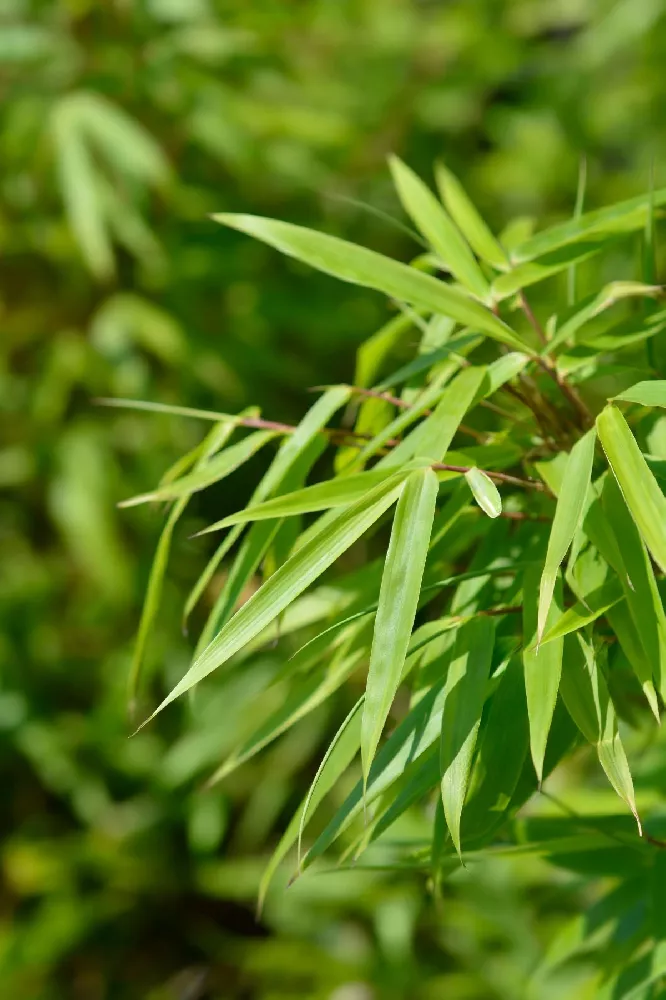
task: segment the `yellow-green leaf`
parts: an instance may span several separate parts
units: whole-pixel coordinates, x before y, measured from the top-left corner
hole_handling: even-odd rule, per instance
[[[502,502],[500,494],[495,484],[489,476],[477,468],[470,468],[465,474],[465,478],[479,507],[491,518],[495,518],[499,516],[502,510]]]
[[[596,420],[599,437],[610,465],[635,523],[653,558],[662,571],[666,573],[666,500],[646,462],[625,419],[615,406],[609,405],[599,415]]]
[[[419,599],[422,577],[429,545],[439,483],[431,468],[411,473],[405,482],[396,508],[391,536],[382,577],[371,652],[363,714],[361,747],[364,777],[366,781],[389,711],[397,690],[409,644]]]
[[[476,254],[498,270],[506,270],[509,265],[508,257],[472,202],[457,177],[441,163],[437,163],[435,170],[436,182],[442,199],[451,216]]]

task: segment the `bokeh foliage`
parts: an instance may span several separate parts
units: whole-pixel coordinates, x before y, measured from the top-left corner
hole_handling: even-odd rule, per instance
[[[269,419],[297,421],[309,405],[308,386],[349,378],[355,348],[390,314],[378,296],[313,275],[207,220],[210,212],[247,210],[337,233],[406,261],[419,249],[406,234],[348,199],[400,215],[384,160],[395,151],[424,175],[439,155],[452,166],[496,229],[523,213],[547,222],[572,213],[581,151],[589,158],[588,204],[598,205],[645,191],[652,162],[663,163],[665,19],[656,0],[417,3],[381,0],[292,4],[160,0],[108,3],[7,0],[0,6],[0,219],[2,564],[0,570],[2,637],[3,910],[0,979],[4,993],[17,997],[331,996],[516,997],[565,918],[590,905],[596,890],[581,873],[555,874],[538,861],[492,862],[455,876],[439,911],[414,878],[360,871],[302,881],[270,898],[259,924],[252,913],[262,867],[338,724],[344,705],[320,713],[205,796],[199,785],[249,729],[240,709],[280,666],[280,651],[258,655],[240,679],[199,705],[183,705],[128,742],[126,687],[139,609],[160,525],[144,508],[118,518],[116,500],[150,488],[178,455],[198,442],[197,429],[176,418],[100,411],[91,402],[97,396],[129,396],[234,411],[256,402]],[[256,464],[233,485],[193,504],[180,524],[147,664],[151,701],[181,677],[191,650],[178,625],[182,601],[210,550],[206,540],[188,541],[193,531],[241,506],[256,481]],[[616,809],[603,784],[580,793],[583,760],[563,776],[561,794],[580,812]],[[658,800],[665,766],[658,744],[643,756],[634,781]],[[604,280],[639,276],[638,245],[605,262]],[[584,972],[575,967],[548,995],[588,996]],[[629,901],[618,934],[631,938],[633,911]],[[547,289],[534,308],[547,309]]]

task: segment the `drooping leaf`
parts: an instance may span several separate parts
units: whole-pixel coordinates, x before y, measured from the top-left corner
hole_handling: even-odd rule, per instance
[[[666,572],[666,500],[646,462],[625,419],[615,406],[609,405],[597,417],[597,428],[600,440],[608,460],[631,514],[650,553],[663,572]]]
[[[446,821],[456,850],[461,856],[460,823],[470,775],[472,760],[484,702],[491,661],[495,631],[493,620],[481,617],[470,621],[458,631],[454,650],[445,681],[440,750],[441,791]]]
[[[465,474],[465,478],[479,507],[491,518],[496,518],[502,513],[502,500],[498,489],[490,477],[477,468],[470,468]]]
[[[340,512],[326,529],[313,535],[308,543],[295,553],[239,610],[195,661],[185,675],[155,711],[152,717],[226,661],[272,621],[372,525],[397,499],[406,474],[398,473],[377,487],[361,500]]]
[[[418,228],[428,241],[446,268],[472,293],[483,300],[488,297],[489,285],[467,243],[438,200],[420,178],[396,156],[392,156],[389,161],[394,182],[403,206]]]
[[[590,482],[596,437],[596,431],[590,430],[574,445],[568,458],[563,477],[548,544],[544,567],[539,587],[539,597],[537,631],[537,644],[543,635],[549,611],[558,570],[570,546],[580,522]]]
[[[381,584],[369,667],[363,716],[361,745],[364,777],[366,781],[389,711],[398,687],[417,609],[425,561],[428,550],[439,483],[432,469],[412,472],[405,482],[397,505]]]
[[[498,270],[505,270],[509,265],[507,255],[469,198],[458,178],[440,162],[435,167],[436,182],[443,201],[451,216],[476,254]]]
[[[306,796],[294,814],[285,832],[279,842],[262,876],[258,899],[258,910],[261,912],[269,886],[280,864],[295,843],[299,845],[298,855],[300,860],[301,851],[300,846],[306,825],[320,803],[341,777],[358,751],[360,743],[361,711],[363,700],[361,697],[355,704],[339,728],[323,758]]]
[[[626,756],[617,728],[617,719],[604,675],[590,643],[579,634],[566,639],[561,682],[561,690],[563,699],[569,712],[586,739],[596,747],[600,762],[611,784],[619,796],[626,802],[637,821],[640,834],[641,825],[636,806],[633,783]]]
[[[558,694],[562,666],[563,644],[562,639],[553,640],[536,649],[539,582],[540,576],[539,569],[537,564],[525,571],[523,589],[523,630],[524,642],[523,661],[530,736],[530,749],[539,784],[543,781],[543,767],[547,743]],[[557,574],[553,591],[553,597],[545,623],[546,630],[562,615],[563,605],[561,580]]]
[[[248,215],[215,215],[215,220],[261,240],[283,252],[341,280],[378,290],[391,297],[434,312],[449,316],[464,325],[468,325],[507,345],[519,350],[524,346],[510,328],[480,304],[459,291],[429,275],[349,242],[287,223]]]

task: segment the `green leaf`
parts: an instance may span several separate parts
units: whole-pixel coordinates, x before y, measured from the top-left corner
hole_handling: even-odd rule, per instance
[[[666,408],[666,380],[655,380],[651,381],[645,381],[637,383],[613,398],[615,401],[619,400],[636,403],[645,406]]]
[[[442,199],[451,216],[476,254],[498,270],[506,270],[509,265],[507,255],[471,201],[457,177],[441,163],[437,163],[435,170],[436,182]]]
[[[261,912],[269,886],[279,865],[295,842],[299,844],[298,855],[300,863],[302,837],[306,826],[320,803],[347,769],[358,750],[360,742],[361,712],[364,697],[361,697],[353,707],[335,735],[318,769],[306,796],[294,814],[285,832],[279,842],[262,876],[258,900],[258,910]]]
[[[460,827],[462,812],[468,786],[473,754],[485,699],[494,642],[494,623],[490,618],[479,617],[462,626],[457,634],[453,655],[445,680],[440,751],[441,792],[446,821],[456,850],[461,857]]]
[[[344,281],[378,290],[391,297],[431,311],[448,316],[518,350],[525,347],[512,330],[480,304],[456,289],[429,275],[367,249],[337,238],[290,224],[249,215],[215,215],[214,220],[246,233],[269,244],[282,252]]]
[[[484,398],[491,395],[513,378],[522,372],[530,360],[529,356],[521,352],[510,352],[497,359],[489,365],[487,369],[488,383],[485,387]]]
[[[215,523],[198,533],[204,534],[236,524],[290,516],[324,510],[332,507],[343,506],[356,501],[361,498],[373,488],[386,480],[395,471],[391,469],[378,469],[326,481],[250,506]],[[412,464],[425,464],[425,462]]]
[[[521,289],[551,277],[569,268],[574,264],[592,257],[605,248],[606,240],[590,240],[585,242],[581,242],[546,253],[527,262],[514,267],[511,271],[501,275],[492,283],[492,294],[497,300],[507,299]]]
[[[356,503],[344,509],[323,530],[315,534],[257,591],[247,601],[195,661],[181,680],[153,713],[152,717],[224,663],[272,621],[370,527],[398,499],[406,473],[399,472]]]
[[[392,156],[389,161],[393,178],[401,203],[420,231],[426,238],[446,268],[471,292],[482,300],[488,298],[489,286],[468,245],[435,196],[414,172],[396,156]]]
[[[585,156],[580,158],[576,198],[573,216],[574,220],[580,220],[583,213],[584,204],[587,182],[587,160]],[[570,267],[567,276],[567,301],[571,306],[575,301],[576,296],[577,274],[577,269],[575,264]]]
[[[119,507],[131,507],[142,503],[176,499],[201,490],[227,477],[247,461],[262,447],[277,436],[277,431],[262,430],[253,432],[236,444],[224,450],[212,460],[180,479],[160,487],[154,491],[136,496],[120,503]]]
[[[611,784],[617,793],[627,804],[636,819],[640,834],[641,825],[636,807],[633,784],[625,752],[617,728],[617,720],[613,704],[609,695],[606,680],[590,645],[580,634],[567,640],[565,651],[560,688],[567,709],[578,727],[589,742],[596,746],[600,762]]]
[[[174,505],[169,514],[159,539],[146,590],[129,677],[130,714],[133,715],[136,694],[147,642],[159,608],[173,533],[176,525],[187,505],[189,498],[189,494],[180,498]],[[224,445],[235,429],[233,425],[226,424],[214,427],[199,447],[200,453],[194,468],[204,467],[214,453]]]
[[[489,517],[494,518],[498,517],[502,510],[502,502],[500,494],[492,479],[482,471],[476,468],[470,468],[465,474],[465,478],[479,506]]]
[[[592,319],[619,302],[632,297],[656,297],[663,293],[660,285],[650,285],[633,281],[617,281],[606,285],[598,295],[592,297],[561,326],[547,346],[547,351],[551,352],[562,344],[570,342],[582,327]]]
[[[599,415],[596,422],[599,437],[610,465],[635,523],[652,556],[662,572],[666,572],[666,500],[646,462],[623,416],[615,406],[609,405]]]
[[[641,684],[654,715],[659,723],[659,708],[653,681],[653,674],[662,688],[666,680],[666,618],[651,562],[637,529],[614,477],[608,473],[604,479],[601,500],[604,514],[615,542],[613,549],[608,555],[602,553],[618,574],[623,585],[626,600],[608,612],[610,622]],[[629,638],[627,627],[622,625],[624,616],[629,616],[633,627]]]
[[[585,602],[579,601],[560,615],[545,632],[540,641],[539,648],[553,641],[576,631],[593,622],[609,609],[623,599],[624,595],[620,581],[616,578],[612,578],[605,584],[586,596]],[[536,643],[529,647],[529,651],[536,650]]]
[[[518,263],[532,260],[545,254],[552,253],[565,246],[598,235],[609,236],[638,230],[644,225],[652,203],[656,208],[666,203],[666,187],[651,194],[646,194],[606,207],[586,213],[578,218],[573,218],[549,228],[524,241],[512,253],[512,258]]]
[[[434,471],[427,469],[411,473],[405,482],[396,508],[391,536],[382,577],[369,666],[362,726],[362,756],[364,777],[366,781],[388,714],[399,684],[418,604],[424,566],[428,550],[439,484]]]
[[[411,457],[411,453],[428,458],[436,462],[442,461],[466,413],[477,399],[487,376],[485,367],[470,366],[459,373],[444,390],[434,412],[414,431],[409,451],[406,447],[398,446],[380,465],[394,465],[399,460]]]
[[[529,723],[531,754],[539,784],[543,781],[543,767],[547,743],[558,694],[562,665],[563,641],[558,639],[543,645],[538,650],[534,648],[537,638],[539,572],[538,564],[525,571],[523,587],[523,628],[524,642],[523,661]],[[562,587],[559,572],[556,577],[551,605],[545,622],[546,628],[552,627],[561,615],[563,608]]]
[[[596,437],[596,432],[590,429],[573,447],[566,464],[549,539],[544,567],[539,587],[537,646],[544,633],[558,570],[570,546],[581,520],[586,497],[590,484]]]

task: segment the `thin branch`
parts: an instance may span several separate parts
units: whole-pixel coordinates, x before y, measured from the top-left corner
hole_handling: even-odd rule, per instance
[[[354,386],[350,386],[351,391],[355,394],[361,395],[365,397],[383,400],[400,409],[410,409],[412,404],[386,391],[380,391]],[[461,423],[457,429],[462,433],[464,433],[483,444],[487,443],[488,434],[474,429],[463,423]],[[427,417],[432,414],[432,410],[425,410],[422,415]]]
[[[523,290],[519,291],[519,298],[521,306],[530,324],[536,332],[539,339],[544,346],[547,345],[548,341],[544,330],[541,324],[538,320],[533,312]]]
[[[524,479],[504,473],[488,470],[478,469],[491,479],[495,479],[499,481],[526,488],[534,489],[543,492],[548,492],[547,487],[542,483],[536,480],[530,479]],[[464,474],[470,471],[473,467],[454,465],[443,463],[433,463],[432,468],[436,470],[457,472]]]

